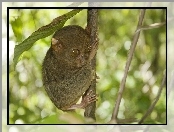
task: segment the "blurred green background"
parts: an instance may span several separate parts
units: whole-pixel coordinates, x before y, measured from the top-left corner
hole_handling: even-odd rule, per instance
[[[50,45],[51,36],[45,38],[36,42],[31,49],[25,52],[22,56],[15,69],[13,63],[13,54],[14,46],[18,44],[28,37],[33,32],[39,28],[51,22],[54,18],[64,14],[71,10],[65,9],[40,9],[36,10],[32,9],[11,9],[9,13],[10,26],[9,31],[10,56],[9,75],[9,123],[15,124],[22,123],[30,124],[37,123],[46,123],[50,124],[55,123],[90,123],[82,118],[84,110],[77,110],[77,114],[69,115],[57,109],[50,100],[45,91],[42,83],[41,68],[42,62]],[[97,84],[97,92],[99,95],[99,99],[97,103],[96,116],[98,123],[107,123],[111,118],[120,83],[122,79],[127,58],[133,36],[138,22],[138,18],[140,10],[134,9],[109,9],[105,10],[99,10],[99,18],[98,22],[99,30],[99,48],[97,54],[97,74],[100,78]],[[122,119],[133,118],[140,119],[144,114],[154,100],[156,96],[161,83],[166,66],[166,27],[162,26],[151,30],[142,31],[139,39],[129,71],[120,107],[118,118]],[[153,111],[144,122],[146,124],[162,124],[166,123],[166,89],[163,89],[161,96]],[[158,22],[164,22],[166,18],[166,11],[161,9],[148,9],[146,12],[143,25],[149,25]],[[86,24],[87,10],[83,10],[75,16],[67,21],[65,25],[77,24],[85,28]]]

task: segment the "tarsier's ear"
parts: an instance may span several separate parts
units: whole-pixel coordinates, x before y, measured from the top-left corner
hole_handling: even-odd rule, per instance
[[[60,40],[53,38],[51,40],[51,46],[56,52],[60,52],[62,49],[62,42]]]

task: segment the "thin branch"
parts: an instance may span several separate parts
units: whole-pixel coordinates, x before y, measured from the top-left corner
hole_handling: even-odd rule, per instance
[[[155,23],[147,26],[143,26],[139,28],[136,32],[136,33],[142,31],[142,30],[146,30],[151,29],[158,28],[166,24],[166,22],[161,22],[163,23]]]
[[[90,40],[91,38],[90,42],[92,46],[93,45],[96,44],[96,40],[98,40],[98,10],[96,9],[88,9],[87,16],[87,27],[86,29],[87,31],[90,35]],[[87,117],[93,118],[95,121],[96,117],[95,116],[96,102],[94,102],[90,104],[85,108],[84,116]],[[94,94],[95,92],[96,94],[96,80],[93,80],[91,83],[91,85],[89,89],[90,90],[92,90]],[[96,71],[96,56],[94,56],[91,63],[93,70]],[[97,44],[98,46],[98,43]]]
[[[118,94],[118,98],[117,96],[115,107],[112,115],[111,120],[115,120],[113,121],[117,122],[117,118],[120,104],[122,96],[125,86],[125,84],[129,68],[132,60],[133,54],[135,50],[135,48],[139,38],[140,32],[136,33],[135,32],[133,39],[130,50],[126,64],[124,75],[124,76],[121,82]],[[137,27],[136,31],[137,29],[138,31],[139,27],[141,27],[145,14],[145,9],[141,9],[140,12],[139,19]]]
[[[154,108],[159,99],[162,92],[162,90],[166,82],[166,72],[163,77],[163,79],[160,87],[158,91],[156,99],[154,101],[145,114],[138,123],[138,124],[142,124],[146,118],[150,115]]]

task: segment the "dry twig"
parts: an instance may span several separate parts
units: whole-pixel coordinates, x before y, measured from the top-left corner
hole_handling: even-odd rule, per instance
[[[125,84],[129,68],[132,60],[133,54],[135,50],[135,48],[139,38],[140,32],[135,33],[137,32],[135,32],[131,46],[130,50],[126,64],[124,75],[122,80],[120,86],[117,99],[116,100],[115,107],[111,118],[111,122],[114,121],[117,123],[117,117],[118,113],[121,100],[122,96],[125,86]],[[140,29],[138,28],[142,26],[142,24],[145,14],[145,9],[141,9],[140,12],[139,19],[136,31]]]

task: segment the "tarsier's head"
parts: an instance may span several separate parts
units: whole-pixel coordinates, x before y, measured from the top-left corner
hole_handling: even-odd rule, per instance
[[[74,25],[70,25],[72,26],[67,26],[57,31],[56,32],[53,36],[52,40],[51,47],[53,50],[54,54],[56,54],[56,57],[65,63],[69,64],[69,65],[77,67],[81,67],[86,64],[89,60],[90,52],[91,52],[90,39],[89,35],[87,33],[82,27]]]

